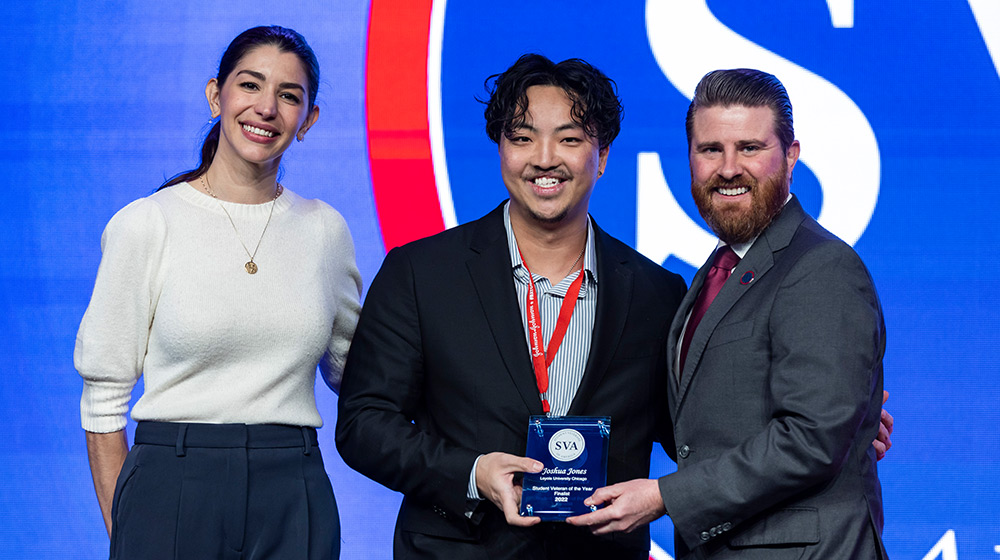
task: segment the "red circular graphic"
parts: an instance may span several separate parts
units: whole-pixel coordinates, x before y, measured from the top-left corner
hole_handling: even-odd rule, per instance
[[[366,93],[367,126],[370,166],[375,204],[386,250],[443,231],[444,225],[435,182],[430,144],[427,103],[427,56],[432,0],[372,0],[369,17]]]

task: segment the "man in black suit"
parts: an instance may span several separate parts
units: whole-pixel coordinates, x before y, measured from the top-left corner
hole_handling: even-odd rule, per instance
[[[519,558],[648,558],[648,530],[597,536],[579,528],[517,515],[520,495],[516,474],[540,470],[539,462],[524,457],[529,415],[611,415],[613,428],[607,473],[609,484],[648,475],[652,442],[666,438],[665,447],[673,448],[667,414],[666,344],[670,322],[685,291],[684,281],[602,231],[588,214],[589,198],[603,170],[620,125],[621,106],[612,81],[587,63],[574,58],[555,64],[540,55],[526,55],[496,77],[486,109],[487,133],[498,144],[502,177],[511,199],[481,219],[390,251],[369,290],[344,373],[337,424],[337,447],[349,466],[405,496],[395,526],[394,551],[396,558]],[[549,344],[564,300],[572,314],[558,349]],[[537,294],[541,324],[537,332],[527,318],[534,308],[525,296],[530,286]],[[553,361],[534,360],[529,348],[538,334],[534,352]]]
[[[687,120],[693,196],[703,217],[720,238],[719,247],[695,277],[670,330],[668,353],[670,365],[669,408],[674,426],[678,471],[657,480],[635,480],[598,490],[590,500],[609,507],[567,521],[602,534],[640,527],[665,513],[671,516],[676,530],[677,559],[885,558],[881,490],[876,467],[877,449],[870,444],[880,431],[885,331],[880,304],[871,277],[856,253],[806,214],[789,189],[800,146],[793,133],[791,104],[783,86],[774,76],[755,70],[740,69],[709,72],[697,86]]]

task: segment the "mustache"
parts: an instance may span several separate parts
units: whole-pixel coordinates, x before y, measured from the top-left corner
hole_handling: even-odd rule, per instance
[[[751,176],[741,176],[731,179],[726,179],[717,175],[715,175],[707,181],[700,184],[705,188],[711,190],[719,188],[729,188],[745,186],[752,190],[758,187],[759,183],[756,179]]]
[[[536,172],[523,175],[524,180],[532,181],[540,177],[546,177],[558,179],[560,181],[565,181],[570,179],[570,175],[562,171],[544,171],[542,172]]]

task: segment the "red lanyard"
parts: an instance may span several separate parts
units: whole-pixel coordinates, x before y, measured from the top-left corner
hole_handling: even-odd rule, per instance
[[[538,389],[542,399],[543,411],[547,414],[551,409],[546,395],[549,381],[548,370],[559,348],[568,328],[581,287],[584,274],[582,261],[579,275],[571,284],[567,291],[562,303],[556,325],[546,349],[542,350],[542,330],[540,318],[540,311],[535,291],[533,276],[521,255],[522,263],[529,274],[529,282],[526,306],[526,311],[530,338],[532,361]]]

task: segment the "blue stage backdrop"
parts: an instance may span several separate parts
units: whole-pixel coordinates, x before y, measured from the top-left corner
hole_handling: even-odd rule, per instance
[[[100,235],[108,219],[129,201],[150,194],[166,177],[193,167],[209,113],[202,91],[228,41],[248,26],[273,23],[296,28],[311,42],[321,62],[320,120],[305,142],[289,149],[282,182],[303,196],[323,198],[343,213],[352,229],[366,286],[377,270],[387,247],[481,216],[505,197],[496,154],[482,127],[483,80],[527,52],[586,59],[616,79],[626,108],[623,128],[592,201],[592,213],[602,227],[689,280],[714,245],[690,199],[683,119],[695,82],[709,69],[747,66],[771,71],[787,84],[803,154],[792,186],[810,213],[856,248],[871,269],[882,298],[889,336],[885,380],[897,425],[892,452],[879,466],[885,504],[885,538],[892,558],[924,560],[1000,558],[1000,365],[999,292],[990,288],[1000,231],[990,199],[1000,162],[1000,4],[995,0],[940,1],[768,0],[752,3],[723,0],[536,1],[408,0],[269,2],[91,2],[6,2],[0,9],[0,70],[3,76],[5,201],[0,206],[0,364],[0,420],[10,438],[0,448],[0,558],[99,558],[107,554],[107,539],[94,497],[79,420],[80,380],[71,363],[75,334],[89,298],[100,257]],[[320,382],[317,400],[328,427],[319,434],[342,514],[344,558],[388,558],[398,497],[342,464],[332,441],[337,398]],[[673,548],[669,519],[653,524],[654,558],[670,558]],[[657,449],[653,474],[669,473],[673,464]]]

